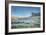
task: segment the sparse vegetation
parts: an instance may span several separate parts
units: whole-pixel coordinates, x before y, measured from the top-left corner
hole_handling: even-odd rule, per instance
[[[37,16],[33,17],[29,17],[25,19],[26,18],[21,18],[21,21],[20,19],[16,19],[14,22],[13,21],[11,25],[13,25],[11,27],[12,29],[17,28],[36,28],[40,27],[40,16]]]

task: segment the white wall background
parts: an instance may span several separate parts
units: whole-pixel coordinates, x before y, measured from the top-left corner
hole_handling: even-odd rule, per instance
[[[5,35],[5,0],[0,0],[0,35]],[[45,31],[44,33],[32,33],[32,34],[31,33],[28,33],[28,34],[18,34],[18,35],[46,35],[46,30]],[[46,0],[20,0],[21,1],[45,2],[46,3]],[[45,4],[45,7],[46,7],[46,4]],[[46,24],[45,24],[45,27],[46,27]],[[45,17],[46,18],[46,16]],[[46,12],[45,12],[46,13]],[[46,15],[46,14],[45,14]],[[46,20],[46,19],[45,20]],[[46,22],[45,23],[46,23]],[[46,29],[46,28],[45,29]]]

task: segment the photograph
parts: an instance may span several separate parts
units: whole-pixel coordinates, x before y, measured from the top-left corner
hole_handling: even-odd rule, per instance
[[[32,7],[20,6],[11,6],[11,28],[13,29],[26,28],[40,28],[40,7]]]

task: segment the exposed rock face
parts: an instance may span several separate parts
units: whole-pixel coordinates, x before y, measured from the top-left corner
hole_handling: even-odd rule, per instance
[[[40,15],[40,13],[32,13],[32,16],[24,17],[18,17],[12,16],[11,19],[12,22],[31,22],[32,20],[33,18],[33,21],[35,17],[36,18],[37,16],[37,20]]]
[[[32,23],[32,20],[34,22],[39,20],[40,18],[40,16],[33,16],[32,17],[20,18],[16,18],[15,20],[13,16],[12,21],[12,22],[16,22],[21,23],[19,22],[23,23],[21,22],[25,23],[23,22],[28,23]]]
[[[18,17],[19,18],[13,17],[11,17],[11,21],[14,22],[29,22],[31,19],[31,17],[20,18]]]
[[[40,13],[32,13],[32,16],[40,16]]]

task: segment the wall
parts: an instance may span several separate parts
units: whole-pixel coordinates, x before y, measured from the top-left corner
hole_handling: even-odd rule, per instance
[[[5,21],[4,21],[5,19],[4,18],[5,18],[5,0],[0,0],[0,35],[5,35],[4,33],[5,33]],[[46,35],[46,30],[45,31],[44,33],[32,33],[32,34],[31,33],[28,33],[28,34],[18,34],[18,35]],[[46,2],[45,0],[25,0],[25,1],[34,1],[34,2]],[[24,0],[21,1],[24,1]],[[46,16],[45,17],[46,18]],[[45,13],[46,13],[46,12]],[[46,15],[46,14],[45,14]],[[46,19],[45,20],[46,20]],[[46,22],[45,22],[46,23]],[[46,25],[46,24],[45,25]],[[45,28],[46,29],[46,28]]]

